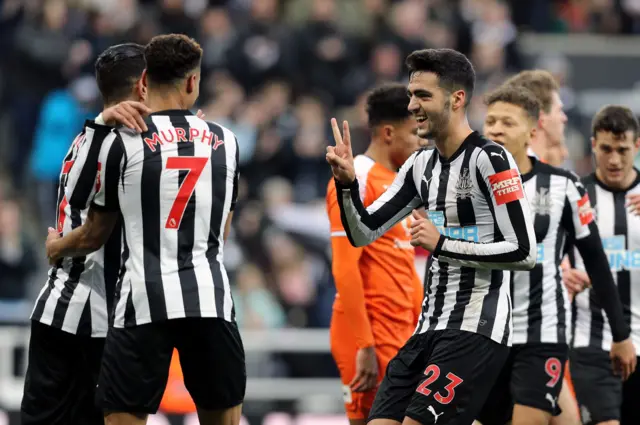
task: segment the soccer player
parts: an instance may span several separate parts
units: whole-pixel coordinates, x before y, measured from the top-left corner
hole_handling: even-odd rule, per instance
[[[22,425],[81,425],[104,424],[102,412],[95,406],[94,396],[108,324],[108,312],[112,304],[120,261],[120,232],[115,230],[102,248],[85,256],[55,262],[49,271],[49,276],[37,299],[31,318],[31,330],[26,377],[21,410]],[[97,83],[103,98],[105,109],[101,115],[108,120],[116,116],[134,127],[138,125],[126,116],[129,110],[148,112],[141,102],[146,94],[139,81],[145,66],[143,46],[130,43],[110,47],[98,57],[95,66]],[[92,190],[95,178],[72,181],[68,178],[78,154],[79,148],[86,140],[95,136],[95,131],[104,132],[109,130],[91,128],[77,136],[65,157],[60,175],[56,216],[56,233],[66,234],[86,221],[87,209],[82,206]]]
[[[204,121],[188,112],[198,97],[202,50],[196,42],[183,35],[162,35],[154,38],[145,48],[146,68],[141,78],[148,91],[147,105],[153,112],[145,121],[148,130],[140,135],[122,128],[92,142],[101,144],[97,165],[98,173],[97,188],[86,223],[61,239],[50,233],[46,251],[52,260],[83,255],[100,247],[108,236],[119,213],[123,221],[123,268],[118,282],[112,327],[107,335],[98,387],[98,400],[105,413],[106,424],[144,424],[148,414],[156,412],[166,385],[173,348],[178,349],[186,386],[197,407],[200,424],[239,424],[246,383],[244,351],[235,319],[228,278],[223,265],[223,250],[237,196],[238,154],[236,135],[224,127]]]
[[[626,195],[640,193],[640,172],[633,166],[634,158],[640,146],[640,126],[632,111],[624,106],[613,105],[602,108],[594,117],[592,124],[592,147],[595,160],[596,172],[582,180],[593,204],[595,215],[608,259],[617,284],[617,292],[623,305],[625,323],[631,327],[632,337],[636,352],[640,352],[640,267],[640,218],[625,207]],[[571,359],[573,379],[584,425],[634,425],[640,423],[640,414],[637,403],[640,392],[640,376],[637,371],[631,375],[628,369],[621,375],[611,368],[609,358],[613,356],[616,336],[612,331],[613,325],[602,313],[602,300],[590,288],[576,295],[574,305],[575,331]]]
[[[411,228],[411,243],[433,252],[428,264],[422,314],[414,334],[390,362],[371,409],[369,419],[373,425],[409,424],[470,424],[478,415],[508,355],[511,342],[511,305],[509,293],[509,270],[529,270],[535,265],[535,237],[529,209],[515,161],[503,147],[484,138],[469,127],[465,113],[475,85],[475,72],[469,60],[461,53],[448,49],[428,49],[413,52],[406,60],[411,75],[408,87],[409,109],[417,119],[420,137],[434,139],[436,148],[416,152],[405,162],[391,186],[366,209],[362,203],[351,150],[348,123],[343,123],[343,134],[332,119],[336,147],[328,147],[326,156],[335,178],[342,222],[350,242],[355,246],[365,246],[376,240],[416,208],[424,205],[428,219],[415,213]]]
[[[330,328],[332,354],[340,372],[347,415],[352,425],[364,424],[372,404],[376,388],[390,360],[411,335],[421,311],[423,288],[414,265],[415,249],[410,243],[409,218],[395,225],[377,241],[364,248],[353,247],[347,237],[341,221],[334,180],[329,181],[326,199],[331,226],[332,268],[337,291]],[[371,143],[365,153],[354,158],[356,176],[359,182],[361,200],[366,207],[380,196],[393,182],[397,171],[412,153],[420,148],[422,141],[417,135],[417,123],[408,110],[409,99],[406,93],[406,85],[388,84],[372,90],[366,101],[369,128],[372,134]]]
[[[568,157],[568,152],[565,141],[565,129],[567,117],[563,110],[558,84],[551,73],[545,70],[538,69],[522,71],[506,81],[504,85],[512,85],[525,88],[536,97],[541,106],[540,113],[535,133],[531,136],[528,155],[537,157],[541,162],[558,167],[562,166]],[[552,425],[577,425],[579,421],[579,415],[576,401],[572,393],[568,365],[562,383],[562,388],[558,400],[561,414],[552,418]],[[588,276],[582,271],[570,269],[563,273],[564,282],[570,290],[569,296],[572,298],[574,290],[582,290],[588,281]],[[567,243],[567,249],[570,249],[571,243]]]
[[[537,129],[531,139],[529,146],[531,155],[537,156],[541,161],[557,167],[561,166],[569,156],[565,141],[565,128],[567,117],[563,110],[563,104],[560,97],[559,87],[552,74],[545,70],[524,70],[509,79],[504,84],[524,87],[532,93],[541,104],[540,117],[537,124]]]
[[[527,147],[537,130],[539,118],[540,104],[533,94],[521,86],[505,85],[487,96],[486,101],[488,107],[484,127],[484,134],[507,149],[513,156],[522,175],[525,193],[531,204],[537,243],[537,265],[530,271],[517,271],[513,273],[511,285],[513,305],[513,345],[509,358],[480,418],[483,425],[502,425],[512,418],[513,425],[549,425],[552,416],[559,413],[557,402],[562,385],[564,365],[568,357],[569,298],[561,278],[560,266],[567,238],[572,240],[584,259],[599,300],[606,312],[614,331],[614,341],[611,354],[613,361],[625,368],[631,368],[635,360],[635,351],[631,340],[629,326],[625,323],[620,302],[590,207],[588,194],[574,173],[546,164],[527,154]]]

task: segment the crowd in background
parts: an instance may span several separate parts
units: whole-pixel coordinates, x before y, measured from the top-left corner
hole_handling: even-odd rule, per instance
[[[477,89],[468,114],[473,127],[480,128],[484,113],[482,94],[524,67],[544,66],[558,77],[569,118],[570,165],[579,172],[589,171],[588,144],[570,128],[580,126],[566,65],[559,57],[542,58],[538,63],[525,63],[516,43],[520,31],[551,32],[640,33],[640,0],[291,0],[0,0],[0,238],[0,320],[27,318],[36,292],[44,282],[46,270],[42,250],[46,229],[55,219],[56,184],[63,156],[86,118],[94,118],[102,108],[93,75],[93,61],[109,45],[130,41],[143,44],[158,33],[183,33],[198,39],[204,50],[200,107],[209,119],[229,127],[237,134],[240,146],[241,186],[232,235],[224,251],[233,285],[238,321],[244,328],[327,327],[335,291],[331,276],[327,221],[324,211],[324,197],[330,171],[324,160],[325,146],[332,141],[328,120],[333,116],[350,120],[356,154],[365,151],[368,141],[363,101],[366,91],[382,81],[406,81],[404,59],[412,50],[430,47],[452,47],[470,56],[477,72]]]

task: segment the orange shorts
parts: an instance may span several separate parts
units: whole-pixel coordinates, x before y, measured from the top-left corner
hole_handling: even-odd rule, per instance
[[[352,392],[348,385],[355,376],[355,359],[358,348],[350,326],[344,314],[334,312],[331,321],[330,332],[331,352],[338,368],[343,386],[343,395],[347,417],[351,419],[366,419],[371,408],[377,388],[366,392]],[[372,322],[373,333],[376,344],[375,348],[378,364],[378,383],[381,382],[389,362],[412,334],[414,329],[413,325],[404,329],[392,339],[382,337],[386,332]],[[380,332],[375,332],[377,327]]]

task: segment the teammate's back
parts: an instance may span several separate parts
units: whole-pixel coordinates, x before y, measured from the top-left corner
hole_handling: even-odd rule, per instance
[[[197,408],[200,423],[204,425],[235,424],[239,423],[246,384],[244,350],[234,315],[228,279],[222,263],[223,247],[237,193],[237,143],[233,134],[222,127],[202,121],[188,111],[198,99],[202,50],[196,41],[182,35],[171,34],[154,37],[144,50],[146,67],[139,82],[147,95],[146,103],[153,113],[145,122],[146,132],[140,134],[121,129],[108,133],[99,143],[96,189],[86,223],[48,248],[51,259],[94,251],[104,243],[118,215],[122,215],[123,227],[122,267],[117,289],[113,323],[107,334],[96,399],[105,412],[105,423],[138,424],[157,411],[165,389],[174,347],[179,353],[186,387]]]
[[[119,130],[126,164],[117,187],[124,224],[126,247],[124,258],[125,273],[122,286],[137,285],[133,292],[145,293],[148,300],[148,309],[135,309],[135,322],[140,324],[161,319],[185,317],[219,317],[231,320],[232,304],[227,276],[221,261],[226,223],[235,203],[238,173],[238,152],[236,139],[231,131],[219,125],[206,122],[183,109],[155,112],[145,120],[149,131],[139,135],[128,130]],[[127,315],[126,299],[120,299],[116,308],[115,325],[122,326]]]

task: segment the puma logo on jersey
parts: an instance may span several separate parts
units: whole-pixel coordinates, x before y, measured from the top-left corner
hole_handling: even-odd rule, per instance
[[[503,152],[498,153],[494,152],[490,152],[490,156],[497,156],[504,160],[506,159],[503,156]]]

